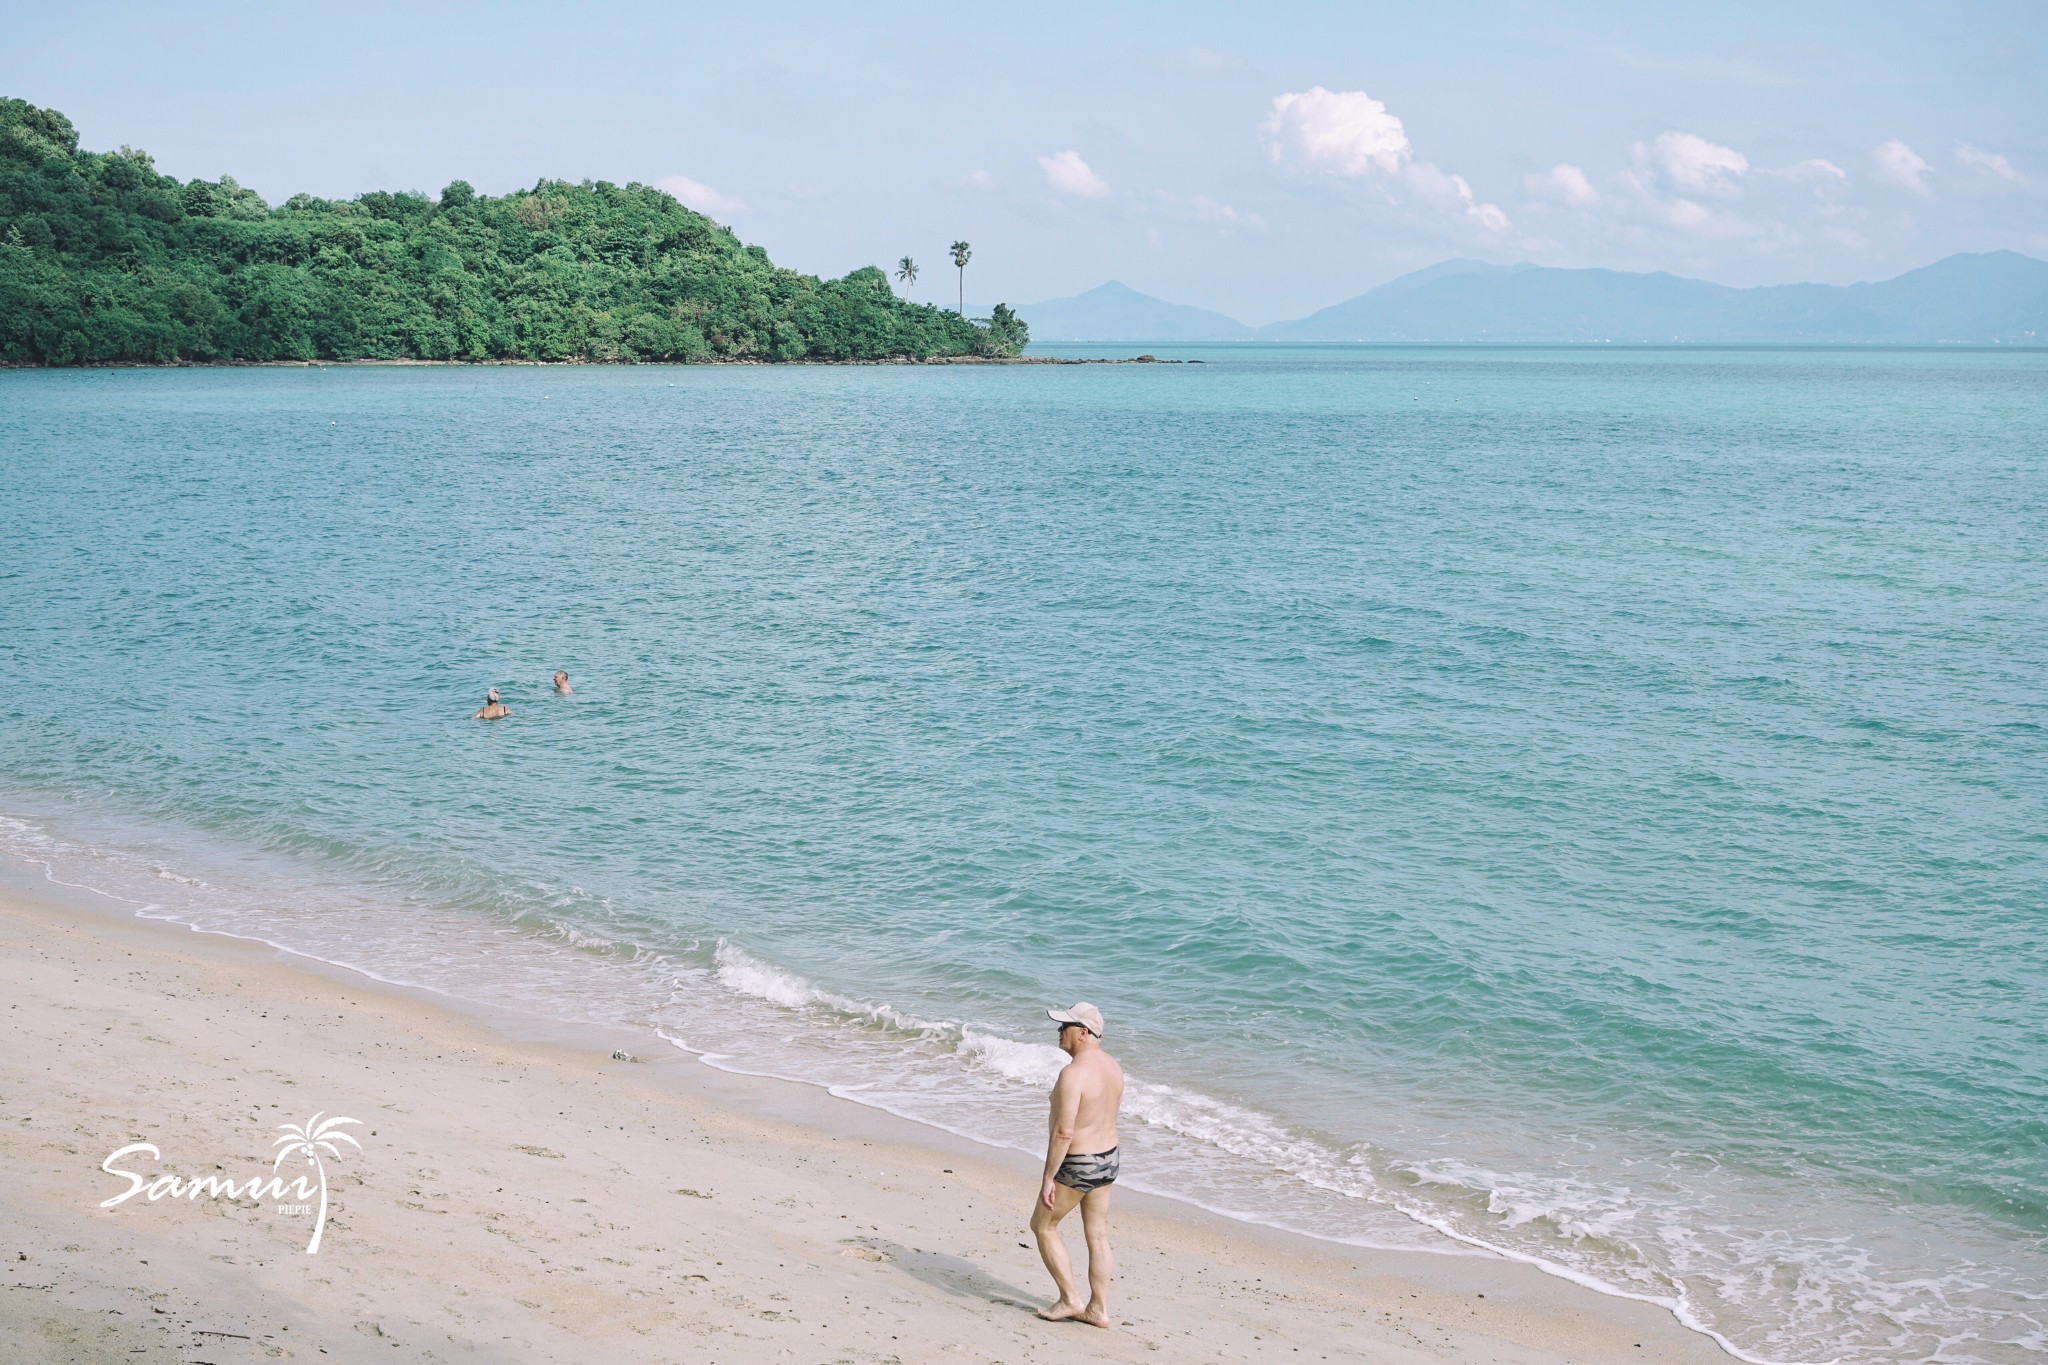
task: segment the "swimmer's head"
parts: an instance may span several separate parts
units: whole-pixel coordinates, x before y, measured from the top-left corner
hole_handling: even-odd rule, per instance
[[[487,690],[487,704],[497,704],[499,701],[499,691],[494,687]]]

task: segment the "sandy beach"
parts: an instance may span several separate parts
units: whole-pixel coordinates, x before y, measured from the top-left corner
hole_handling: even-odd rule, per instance
[[[1048,1286],[1023,1229],[1034,1176],[1027,1158],[962,1142],[798,1085],[719,1073],[651,1037],[595,1036],[469,1014],[244,941],[12,895],[0,903],[0,983],[8,1029],[0,1103],[6,1282],[0,1301],[0,1354],[18,1361],[315,1359],[717,1361],[1331,1360],[1516,1362],[1705,1361],[1727,1357],[1658,1308],[1599,1295],[1527,1267],[1488,1257],[1357,1252],[1252,1227],[1127,1191],[1118,1196],[1116,1329],[1040,1323],[1030,1312]],[[157,1146],[114,1164],[144,1177],[267,1177],[277,1127],[319,1114],[355,1116],[361,1148],[327,1160],[331,1207],[320,1251],[306,1254],[313,1218],[245,1199],[135,1198],[110,1210],[99,1205],[130,1187],[100,1164],[131,1142]]]

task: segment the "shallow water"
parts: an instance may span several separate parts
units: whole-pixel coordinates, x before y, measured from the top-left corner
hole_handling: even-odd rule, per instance
[[[1372,1244],[1494,1248],[1655,1299],[1759,1360],[2022,1361],[2048,1349],[2048,564],[2048,353],[1248,348],[1186,351],[1204,366],[1029,368],[284,369],[0,374],[0,848],[167,914],[259,935],[390,977],[576,1017],[645,1021],[729,1066],[792,1075],[987,1140],[1030,1146],[1055,1054],[1043,1005],[1095,1000],[1134,1078],[1126,1180],[1256,1219]],[[488,726],[466,718],[494,684],[516,713]]]

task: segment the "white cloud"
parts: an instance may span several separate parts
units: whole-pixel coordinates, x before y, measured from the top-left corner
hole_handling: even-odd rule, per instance
[[[1055,154],[1038,156],[1037,160],[1043,169],[1052,188],[1059,193],[1086,198],[1103,198],[1110,195],[1111,189],[1088,165],[1075,150],[1067,150]]]
[[[994,178],[987,170],[975,169],[968,172],[947,182],[949,186],[956,188],[968,188],[980,190],[992,190],[996,187]]]
[[[1714,213],[1705,206],[1691,200],[1676,199],[1659,204],[1657,208],[1662,219],[1671,226],[1695,235],[1709,236],[1717,234],[1718,224]]]
[[[1464,203],[1467,214],[1489,231],[1499,233],[1507,232],[1512,225],[1506,213],[1495,204],[1477,201],[1468,185],[1460,175],[1451,177]]]
[[[1509,242],[1530,259],[1557,264],[1606,264],[1694,273],[1732,272],[1756,280],[1848,272],[1847,262],[1897,261],[1901,252],[1920,252],[1928,227],[1915,200],[1975,181],[1980,209],[1988,213],[1994,188],[2019,190],[2038,182],[2025,167],[2012,168],[2023,179],[2012,185],[1982,147],[1949,142],[1934,165],[1902,140],[1868,148],[1853,159],[1810,155],[1762,164],[1694,133],[1677,129],[1627,144],[1622,158],[1558,164],[1521,178],[1516,197],[1503,202],[1515,219]]]
[[[1959,163],[1988,173],[2011,182],[2019,182],[2022,178],[2003,155],[1983,150],[1966,143],[1960,143],[1954,155]]]
[[[1618,225],[1646,224],[1680,233],[1685,237],[1708,240],[1729,240],[1749,236],[1753,230],[1747,219],[1734,211],[1731,194],[1720,195],[1724,207],[1716,208],[1692,198],[1669,192],[1669,184],[1646,145],[1639,143],[1633,149],[1634,165],[1616,176],[1617,192],[1611,216]]]
[[[1642,143],[1636,143],[1636,166],[1615,177],[1616,190],[1610,216],[1617,223],[1649,223],[1693,237],[1736,237],[1745,231],[1742,218],[1727,209],[1713,209],[1681,194],[1669,194],[1642,154]]]
[[[1532,195],[1568,205],[1585,206],[1594,203],[1599,197],[1583,170],[1569,163],[1560,163],[1541,175],[1532,175],[1525,178],[1525,186]]]
[[[1872,153],[1873,164],[1879,178],[1897,187],[1924,196],[1930,193],[1924,179],[1932,172],[1931,166],[1903,141],[1892,139],[1878,146]]]
[[[656,181],[657,187],[667,191],[686,206],[708,215],[727,214],[744,210],[744,204],[738,198],[724,194],[707,185],[686,176],[670,175]]]
[[[1388,112],[1385,105],[1362,91],[1334,92],[1317,85],[1306,91],[1281,94],[1273,99],[1269,117],[1258,126],[1274,162],[1292,162],[1306,169],[1354,177],[1376,170],[1390,175],[1411,160],[1412,148],[1401,120]]]
[[[1654,167],[1668,182],[1684,192],[1725,195],[1739,192],[1739,181],[1750,169],[1749,162],[1741,153],[1688,132],[1666,131],[1645,147],[1639,143],[1636,152],[1638,162]]]
[[[1459,212],[1490,232],[1505,232],[1511,225],[1507,215],[1496,205],[1478,201],[1472,189],[1462,176],[1448,173],[1429,163],[1417,162],[1410,165],[1404,173],[1404,179],[1420,196],[1441,208]]]
[[[1242,226],[1263,229],[1266,225],[1263,219],[1255,213],[1243,211],[1205,196],[1198,195],[1187,201],[1187,212],[1197,220],[1229,226]]]
[[[1847,172],[1837,165],[1825,159],[1814,158],[1801,161],[1790,166],[1768,173],[1789,181],[1822,185],[1847,183]]]
[[[1258,126],[1272,161],[1308,171],[1356,179],[1372,175],[1394,177],[1438,209],[1460,213],[1490,232],[1504,232],[1511,226],[1506,214],[1496,205],[1479,201],[1463,178],[1416,159],[1402,120],[1387,111],[1385,104],[1362,91],[1334,92],[1317,85],[1305,91],[1284,93],[1273,99],[1269,116]]]
[[[1733,206],[1743,195],[1752,166],[1742,153],[1689,132],[1669,130],[1647,143],[1637,141],[1631,149],[1631,165],[1616,176],[1609,214],[1620,224],[1651,225],[1696,239],[1727,240],[1752,235],[1753,227]],[[1701,200],[1720,201],[1720,208]]]

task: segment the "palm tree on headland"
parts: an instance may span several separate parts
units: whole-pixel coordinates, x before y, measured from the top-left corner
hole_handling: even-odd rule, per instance
[[[322,1119],[317,1112],[305,1125],[285,1124],[278,1126],[285,1135],[275,1140],[273,1145],[280,1147],[273,1164],[273,1172],[287,1157],[303,1153],[306,1165],[314,1168],[319,1182],[320,1203],[314,1231],[306,1251],[308,1255],[316,1253],[323,1233],[328,1207],[327,1188],[324,1166],[318,1154],[323,1151],[337,1159],[342,1155],[334,1143],[345,1140],[360,1151],[361,1144],[350,1135],[335,1131],[340,1125],[359,1124],[359,1120],[337,1116]]]
[[[965,240],[957,240],[949,247],[952,259],[959,271],[960,286],[959,301],[959,312],[964,318],[964,269],[971,257],[971,247]]]
[[[918,277],[919,269],[914,260],[906,255],[900,259],[896,273],[896,277],[903,283],[906,299],[910,289],[915,283]]]

